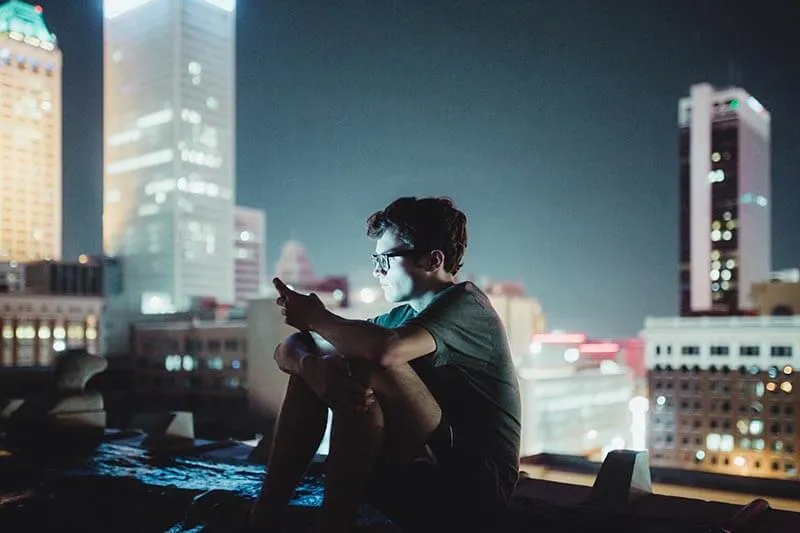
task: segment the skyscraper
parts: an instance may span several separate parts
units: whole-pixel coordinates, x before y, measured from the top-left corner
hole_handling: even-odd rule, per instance
[[[62,251],[62,203],[61,76],[62,56],[55,37],[45,25],[41,7],[17,0],[11,0],[0,5],[0,261],[25,261],[43,259],[60,259]]]
[[[234,267],[233,244],[235,192],[234,164],[235,150],[235,0],[104,0],[104,131],[105,141],[103,234],[106,254],[123,257],[124,281],[123,306],[150,314],[188,309],[193,298],[211,297],[222,303],[234,302]]]
[[[690,97],[680,99],[678,113],[680,132],[680,306],[682,315],[705,314],[735,314],[751,310],[750,291],[752,284],[767,279],[771,268],[770,188],[770,115],[758,101],[741,88],[714,89],[711,85],[705,83],[692,86]]]

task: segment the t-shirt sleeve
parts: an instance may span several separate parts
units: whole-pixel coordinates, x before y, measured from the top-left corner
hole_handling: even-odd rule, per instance
[[[475,369],[480,368],[489,363],[492,356],[496,351],[498,333],[494,317],[481,301],[479,296],[465,288],[456,286],[438,298],[407,324],[425,328],[433,337],[437,347],[434,353],[434,366],[454,365]]]

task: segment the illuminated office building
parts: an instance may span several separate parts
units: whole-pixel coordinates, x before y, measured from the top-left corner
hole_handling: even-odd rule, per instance
[[[532,336],[528,352],[519,362],[517,369],[522,401],[522,426],[521,455],[526,456],[547,452],[586,456],[597,459],[612,449],[625,448],[644,449],[644,413],[640,405],[646,399],[634,396],[634,374],[620,359],[622,346],[618,342],[594,341],[579,333],[540,333]]]
[[[15,0],[0,4],[0,261],[26,261],[46,259],[60,259],[62,251],[62,137],[61,73],[62,57],[55,36],[48,29],[44,21],[41,7]]]
[[[800,411],[797,390],[800,385],[797,369],[800,365],[800,316],[733,316],[729,317],[698,317],[648,318],[641,336],[645,340],[650,396],[648,436],[651,465],[744,476],[797,480],[800,457],[800,435],[797,431]]]
[[[718,90],[705,83],[692,86],[690,97],[680,99],[678,113],[680,132],[679,148],[680,198],[680,311],[683,316],[702,314],[735,314],[752,311],[750,292],[752,284],[767,280],[771,268],[770,189],[770,115],[758,101],[741,88],[729,88]]]
[[[149,313],[165,313],[187,309],[195,298],[210,298],[229,304],[234,302],[235,88],[235,0],[104,0],[104,203],[103,226],[105,254],[124,257],[124,293],[119,300],[123,307]]]

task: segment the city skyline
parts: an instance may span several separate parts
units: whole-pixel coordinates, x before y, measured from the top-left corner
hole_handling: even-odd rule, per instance
[[[694,82],[742,86],[771,110],[773,121],[774,268],[800,265],[797,237],[782,229],[797,226],[798,218],[789,199],[798,195],[797,171],[791,163],[791,145],[800,137],[792,91],[799,70],[785,52],[791,49],[788,24],[763,12],[744,11],[744,3],[721,10],[682,2],[634,10],[585,3],[538,9],[510,2],[492,10],[475,4],[458,11],[453,4],[350,7],[278,3],[239,5],[237,195],[242,205],[265,209],[270,221],[267,257],[272,259],[285,240],[302,240],[320,274],[352,274],[354,284],[369,282],[369,243],[363,235],[364,218],[398,195],[451,195],[470,217],[470,238],[464,273],[526,282],[529,294],[541,302],[552,328],[587,331],[594,336],[635,335],[647,315],[676,315],[678,306],[677,102]],[[102,172],[102,140],[75,132],[92,132],[97,126],[97,90],[103,85],[95,48],[100,39],[100,7],[42,2],[49,25],[58,35],[65,53],[65,192],[65,257],[98,250],[98,236],[74,231],[100,216],[74,206],[94,205],[101,196],[95,173]],[[81,21],[81,37],[69,33]],[[304,207],[315,216],[298,215]]]

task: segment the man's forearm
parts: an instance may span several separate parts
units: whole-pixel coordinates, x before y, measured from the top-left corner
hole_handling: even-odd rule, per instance
[[[383,355],[396,335],[393,330],[362,320],[354,320],[346,319],[326,310],[313,325],[314,331],[330,343],[336,351],[347,357],[370,360],[379,363]]]

